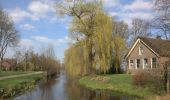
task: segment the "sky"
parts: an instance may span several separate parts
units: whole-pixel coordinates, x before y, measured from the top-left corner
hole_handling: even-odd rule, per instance
[[[23,48],[27,49],[32,48],[36,52],[40,52],[42,47],[47,47],[45,46],[51,45],[54,47],[56,55],[58,59],[63,60],[64,56],[64,52],[68,47],[71,40],[68,35],[69,33],[68,29],[71,21],[71,18],[67,16],[58,16],[54,6],[55,2],[57,2],[60,0],[0,0],[0,6],[6,11],[7,11],[13,20],[15,24],[16,28],[21,36],[21,39],[19,44],[18,45]],[[118,20],[123,21],[124,21],[130,26],[131,26],[131,22],[133,18],[152,19],[153,17],[152,8],[153,10],[153,0],[102,0],[103,2],[104,10],[111,16],[115,16]],[[6,57],[12,57],[14,53],[14,49],[8,49],[6,55]]]

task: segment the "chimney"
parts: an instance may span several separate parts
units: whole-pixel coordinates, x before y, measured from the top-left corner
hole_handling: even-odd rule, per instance
[[[162,36],[158,35],[157,34],[156,39],[161,39],[161,37]]]

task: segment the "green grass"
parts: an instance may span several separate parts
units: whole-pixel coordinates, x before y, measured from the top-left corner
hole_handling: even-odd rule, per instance
[[[0,71],[0,77],[13,75],[26,74],[31,72],[29,72],[17,71]]]
[[[21,83],[24,82],[34,81],[38,79],[40,79],[44,76],[41,74],[37,74],[35,75],[23,76],[21,77],[13,78],[2,80],[0,82],[0,88],[12,87]]]
[[[44,73],[39,73],[41,74],[35,74],[23,76],[18,77],[14,78],[6,79],[0,81],[0,99],[12,98],[16,96],[17,95],[21,94],[26,91],[29,90],[33,89],[34,88],[37,81],[41,79],[45,79],[42,77],[44,77]],[[25,74],[24,72],[23,74]]]
[[[142,88],[136,87],[133,85],[131,75],[123,74],[115,74],[113,75],[104,75],[90,76],[86,76],[80,79],[79,81],[80,85],[81,85],[94,90],[110,90],[114,92],[118,92],[123,93],[125,94],[144,98],[147,97],[153,96],[154,94],[150,92],[147,88]]]

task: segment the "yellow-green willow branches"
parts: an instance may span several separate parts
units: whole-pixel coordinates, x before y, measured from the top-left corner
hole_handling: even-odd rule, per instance
[[[105,73],[110,69],[111,65],[112,55],[113,49],[112,38],[113,40],[112,29],[112,20],[105,12],[101,11],[99,11],[95,18],[95,26],[96,24],[94,38],[93,38],[94,40],[94,47],[96,52],[95,56],[95,60],[96,64],[95,66],[98,66],[100,70],[101,71]]]
[[[85,61],[84,56],[82,52],[84,52],[84,49],[80,46],[82,45],[73,45],[69,47],[65,52],[65,54],[64,63],[67,74],[69,74],[69,76],[75,76],[75,77],[83,75],[87,73],[87,70],[85,66],[87,65],[85,65],[86,63],[86,59]]]
[[[66,0],[65,2],[66,3],[62,5],[62,4],[57,6],[57,11],[61,14],[70,15],[68,16],[72,17],[72,21],[69,30],[70,28],[70,33],[71,37],[77,41],[77,43],[80,41],[84,48],[84,50],[83,54],[85,54],[83,58],[86,58],[87,61],[86,64],[88,68],[88,73],[93,73],[94,71],[93,67],[94,59],[94,42],[93,37],[94,39],[95,25],[95,17],[99,10],[102,10],[100,4],[96,2],[88,2],[80,0],[78,0],[75,2],[72,1],[70,4],[70,2]]]
[[[103,10],[101,2],[94,1],[90,1],[90,2],[80,0],[76,0],[76,2],[65,2],[65,6],[61,4],[57,6],[57,11],[62,15],[66,15],[70,16],[72,20],[71,21],[69,29],[70,34],[69,35],[75,42],[74,41],[74,46],[72,46],[66,51],[65,56],[65,60],[66,69],[71,70],[75,69],[78,70],[75,74],[82,71],[79,70],[84,69],[86,69],[86,72],[88,72],[88,74],[96,73],[96,71],[105,73],[112,67],[113,59],[114,41],[113,43],[114,38],[113,31],[113,25],[112,18],[109,17],[107,13]],[[84,67],[86,68],[81,68]]]

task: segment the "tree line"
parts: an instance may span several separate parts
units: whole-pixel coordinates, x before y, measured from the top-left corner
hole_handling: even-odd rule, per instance
[[[61,65],[60,61],[56,58],[54,48],[52,46],[48,46],[50,47],[42,48],[41,49],[39,53],[37,53],[31,49],[19,49],[15,50],[15,53],[14,58],[16,59],[17,63],[17,64],[14,68],[13,70],[30,71],[48,71],[46,72],[50,74],[53,73],[59,73],[59,72]]]
[[[60,61],[56,58],[54,48],[51,46],[44,48],[41,49],[41,53],[37,53],[32,49],[22,49],[21,48],[18,44],[20,41],[20,36],[19,32],[15,27],[15,25],[11,17],[6,11],[1,8],[0,9],[0,71],[2,70],[3,64],[2,66],[4,59],[4,55],[5,55],[8,48],[20,48],[20,49],[16,49],[14,57],[15,62],[16,60],[16,65],[11,68],[13,70],[31,71],[47,71],[47,73],[55,73],[59,72],[59,70],[61,66]]]

